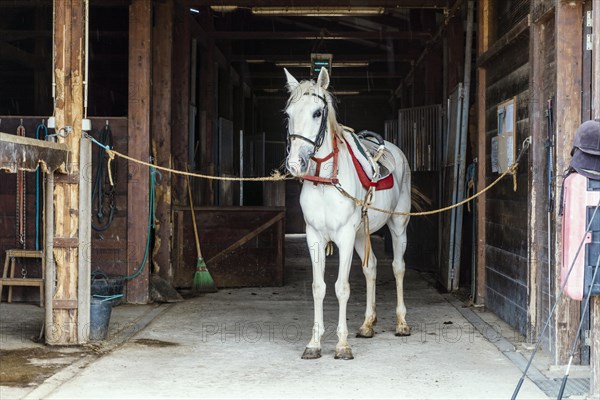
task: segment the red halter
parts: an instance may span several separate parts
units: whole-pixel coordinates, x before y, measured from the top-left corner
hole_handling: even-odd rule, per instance
[[[326,156],[322,158],[311,157],[316,163],[316,171],[314,176],[304,176],[302,179],[312,182],[316,185],[319,184],[332,185],[336,185],[339,183],[338,176],[338,155],[339,151],[337,143],[338,141],[337,136],[334,135],[333,144],[333,151]],[[333,157],[333,174],[331,178],[320,177],[321,164],[326,161],[327,161]]]

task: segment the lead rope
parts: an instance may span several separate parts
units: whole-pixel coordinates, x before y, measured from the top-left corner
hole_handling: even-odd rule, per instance
[[[371,179],[371,184],[362,203],[361,209],[364,233],[365,240],[364,249],[363,268],[367,268],[371,250],[371,242],[369,225],[368,210],[371,206],[373,199],[376,184],[380,177],[379,163],[378,165],[377,162],[381,157],[385,149],[385,145],[380,145],[375,155],[369,158],[369,162],[371,163],[374,173]]]

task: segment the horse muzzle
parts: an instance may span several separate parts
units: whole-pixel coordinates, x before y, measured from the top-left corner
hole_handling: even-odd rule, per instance
[[[296,157],[294,158],[288,158],[286,161],[286,168],[290,174],[296,177],[301,177],[305,176],[308,172],[308,164],[309,164],[308,160],[302,157]]]

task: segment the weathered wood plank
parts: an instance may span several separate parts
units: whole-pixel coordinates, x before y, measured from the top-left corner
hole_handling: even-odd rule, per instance
[[[280,208],[252,207],[201,207],[195,210],[202,252],[213,277],[218,287],[260,286],[279,285],[283,284],[283,248],[284,244],[283,229],[284,210]],[[183,208],[174,210],[175,218],[175,246],[177,253],[174,262],[175,271],[174,286],[179,287],[190,287],[195,269],[196,254],[191,224],[190,209]],[[255,230],[257,226],[262,228],[260,233]],[[248,236],[253,236],[253,240],[247,241]]]
[[[590,395],[594,398],[600,398],[600,334],[597,333],[600,332],[600,300],[599,296],[593,296],[591,307],[591,317],[592,321],[590,329],[592,333],[591,352],[591,386]],[[600,79],[594,79],[592,90],[593,95],[592,102],[592,114],[593,118],[600,119]],[[593,68],[593,74],[596,78],[600,76],[600,61],[598,56],[600,53],[600,35],[597,28],[593,38],[593,48],[592,52],[596,55]],[[595,1],[593,8],[593,21],[595,27],[600,26],[600,8]]]
[[[486,223],[486,232],[488,233],[487,240],[488,245],[500,248],[513,254],[520,257],[526,258],[528,253],[527,242],[525,238],[525,232],[519,227],[506,226],[491,222]]]
[[[190,65],[190,24],[189,7],[185,7],[182,0],[176,0],[174,8],[173,50],[172,57],[172,109],[171,150],[173,167],[178,170],[185,170],[188,163],[189,133],[189,119]],[[182,205],[187,204],[187,191],[184,177],[174,175],[172,179],[172,191],[171,195],[173,204]],[[208,59],[201,64],[207,64]]]
[[[582,3],[578,1],[574,2],[565,2],[559,1],[556,5],[556,37],[561,39],[556,41],[557,62],[556,67],[557,90],[556,101],[557,107],[555,115],[556,119],[556,139],[555,143],[556,159],[555,171],[564,171],[568,164],[571,157],[570,153],[574,134],[580,123],[581,97],[581,87],[582,31],[581,27]],[[554,362],[559,363],[565,363],[569,357],[571,339],[575,337],[580,315],[579,303],[562,296],[555,314],[556,345],[554,351]],[[561,265],[562,246],[560,235],[557,234],[555,244],[555,265]],[[557,208],[555,212],[556,228],[559,233],[562,228]],[[560,288],[560,274],[555,274],[555,287]],[[560,193],[560,187],[555,187],[556,193]]]
[[[152,95],[152,139],[153,153],[157,163],[164,166],[172,167],[171,149],[172,87],[173,12],[174,6],[173,0],[156,3],[154,7],[153,47],[153,65],[152,72],[153,76]],[[153,271],[160,274],[162,278],[170,282],[173,276],[173,269],[171,259],[171,233],[172,229],[171,212],[171,173],[163,172],[159,183],[156,188],[156,223],[153,254]]]
[[[497,269],[497,265],[489,264],[486,271],[488,287],[504,295],[520,308],[523,310],[527,310],[527,285],[522,282],[512,279],[505,274],[501,270]]]
[[[486,108],[486,89],[487,73],[484,68],[477,68],[477,106],[478,120],[477,132],[478,136],[477,145],[478,165],[477,170],[478,190],[485,181],[490,164],[486,160],[488,137],[486,133],[486,120],[485,116]],[[485,285],[486,245],[486,213],[485,211],[486,197],[485,193],[476,200],[477,214],[477,271],[476,292],[473,296],[476,304],[484,304],[486,295]],[[491,20],[490,11],[491,4],[490,0],[483,0],[478,3],[477,56],[482,54],[489,48],[490,40],[490,24]]]
[[[69,174],[79,176],[80,171],[79,163],[81,132],[81,122],[83,115],[83,78],[84,9],[82,0],[67,2],[55,0],[54,49],[55,56],[56,100],[55,116],[57,129],[72,125],[73,132],[65,138],[58,137],[58,142],[64,142],[69,148],[73,162],[67,168]],[[54,193],[55,210],[53,235],[55,239],[79,239],[79,185],[65,182],[56,182]],[[50,308],[54,300],[78,300],[79,260],[77,248],[66,247],[64,248],[54,248],[52,252],[56,266],[55,270],[56,288],[50,288],[50,293],[55,293],[52,301],[46,303]],[[73,344],[85,342],[86,338],[79,336],[78,323],[89,320],[89,316],[79,315],[80,310],[52,309],[50,320],[46,320],[46,343],[51,344]]]
[[[70,152],[68,146],[63,143],[56,143],[24,137],[14,135],[6,133],[0,132],[0,169],[11,173],[15,173],[19,170],[30,171],[35,171],[40,163],[44,172],[52,172],[56,170],[65,172],[66,168],[70,161]]]
[[[547,101],[554,96],[556,88],[556,76],[554,24],[554,5],[550,9],[547,1],[533,1],[531,5],[533,20],[530,36],[530,86],[532,95],[529,104],[529,122],[532,141],[528,161],[528,168],[531,172],[529,182],[530,200],[528,204],[528,246],[530,254],[529,259],[529,305],[528,310],[529,324],[532,328],[529,333],[541,332],[542,327],[549,314],[554,294],[549,292],[554,282],[548,277],[553,276],[548,264],[548,207],[547,184],[548,180],[547,165],[547,139],[548,123],[546,117]],[[549,339],[555,335],[551,327],[543,340],[544,345],[547,350],[554,346]],[[527,339],[534,340],[538,338],[532,336]],[[553,218],[549,223],[554,224]]]
[[[152,50],[151,35],[152,8],[150,0],[133,0],[130,7],[129,22],[129,72],[128,129],[129,135],[128,154],[135,159],[148,160],[150,154],[149,141],[150,137],[151,61]],[[127,281],[127,303],[147,303],[149,299],[149,265],[142,265],[144,251],[146,246],[149,205],[149,169],[136,164],[128,163],[129,178],[128,183],[128,225],[127,229],[128,251],[128,274],[135,274],[141,266],[143,272],[134,279]]]
[[[512,43],[529,32],[529,15],[528,15],[512,27],[507,33],[497,40],[483,53],[478,56],[478,66],[485,66],[495,59],[505,51],[507,50]]]

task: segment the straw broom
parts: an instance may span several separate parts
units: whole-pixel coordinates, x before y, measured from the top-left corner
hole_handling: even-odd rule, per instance
[[[190,205],[192,216],[192,221],[194,230],[197,255],[196,269],[193,280],[192,291],[194,293],[212,293],[217,291],[217,288],[203,258],[201,251],[195,215],[193,204],[193,200],[189,176],[186,175]],[[185,170],[189,172],[187,166]]]

